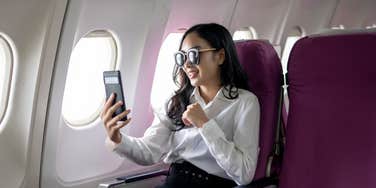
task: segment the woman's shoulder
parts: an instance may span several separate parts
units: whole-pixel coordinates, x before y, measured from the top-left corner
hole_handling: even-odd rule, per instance
[[[248,90],[242,89],[238,89],[239,97],[238,95],[239,99],[240,100],[246,102],[250,102],[257,101],[258,103],[258,99],[256,95],[252,92]]]

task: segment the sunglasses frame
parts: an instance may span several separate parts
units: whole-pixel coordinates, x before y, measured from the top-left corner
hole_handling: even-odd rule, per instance
[[[178,51],[174,53],[174,57],[175,63],[178,67],[183,67],[185,63],[187,60],[188,58],[189,63],[193,65],[199,65],[200,61],[200,53],[205,52],[218,50],[215,48],[208,48],[200,49],[195,47],[187,50],[186,52],[182,51]],[[195,54],[197,54],[195,58],[197,59],[196,62],[193,62],[189,59],[188,54],[193,51],[197,53]],[[176,57],[178,56],[176,55],[182,55],[183,57],[183,63],[181,64],[179,64]]]

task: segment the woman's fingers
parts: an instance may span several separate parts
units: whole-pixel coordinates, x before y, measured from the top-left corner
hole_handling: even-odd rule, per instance
[[[108,109],[105,115],[107,117],[112,117],[113,113],[119,108],[123,105],[122,101],[119,101],[117,102]]]
[[[112,126],[108,131],[108,135],[112,141],[117,142],[115,143],[119,143],[121,142],[121,138],[120,129],[127,125],[131,120],[131,118],[130,118],[125,121],[119,121],[115,124],[117,125]]]
[[[129,118],[125,121],[119,121],[119,119],[121,119],[127,115],[129,114],[130,110],[127,110],[113,118],[105,124],[105,127],[109,138],[113,141],[117,143],[120,143],[121,139],[121,136],[119,130],[128,124],[131,120],[131,118]]]
[[[101,115],[101,116],[103,120],[103,116],[107,113],[108,109],[112,106],[115,95],[116,94],[112,93],[106,102],[103,108]]]
[[[119,130],[128,124],[129,124],[129,123],[131,120],[131,118],[127,119],[126,121],[122,121],[116,124],[118,125],[114,126],[115,131]]]
[[[190,126],[192,123],[188,120],[187,115],[187,111],[185,111],[182,116],[182,120],[185,125]]]
[[[117,122],[121,120],[130,113],[130,109],[126,110],[120,114],[116,116],[113,118],[108,122],[109,126],[116,124]]]
[[[119,121],[121,120],[130,113],[129,109],[121,113],[114,117],[112,117],[116,110],[122,106],[124,102],[120,101],[119,101],[114,104],[113,103],[114,97],[115,99],[115,95],[113,92],[106,102],[100,115],[106,129],[109,138],[117,143],[119,143],[121,139],[121,136],[119,130],[120,129],[125,126],[129,123],[131,119],[129,118],[128,120],[124,121]]]
[[[191,124],[187,119],[183,118],[182,117],[183,122],[186,126],[190,126]]]

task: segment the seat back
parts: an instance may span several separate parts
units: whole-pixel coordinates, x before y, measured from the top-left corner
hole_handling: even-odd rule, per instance
[[[286,148],[281,170],[280,183],[280,188],[296,188],[300,187],[311,188],[349,188],[358,187],[367,188],[376,187],[376,50],[376,33],[354,33],[317,35],[300,39],[295,45],[291,51],[288,63],[288,93],[290,102],[287,126]]]
[[[262,40],[250,40],[246,41],[241,41],[235,42],[240,63],[247,74],[249,82],[250,89],[258,98],[260,105],[260,132],[259,145],[260,149],[257,166],[254,178],[256,180],[265,177],[267,165],[268,157],[272,152],[276,129],[278,113],[278,104],[281,87],[281,80],[282,70],[280,60],[275,50],[269,42]]]

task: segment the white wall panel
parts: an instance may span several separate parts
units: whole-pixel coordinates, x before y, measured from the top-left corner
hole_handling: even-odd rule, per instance
[[[285,16],[286,16],[289,4],[289,0],[238,0],[234,14],[232,18],[230,29],[233,32],[240,28],[251,26],[256,30],[259,39],[268,39],[271,43],[275,43],[274,37],[280,30],[281,25]]]
[[[303,28],[307,35],[321,31],[321,30],[329,28],[330,21],[333,16],[337,3],[337,0],[290,0],[288,12],[283,23],[280,28],[280,33],[275,36],[275,42],[279,45],[284,46],[286,39],[288,35],[294,27],[299,26]]]
[[[164,39],[170,32],[177,32],[181,28],[188,28],[196,24],[203,23],[208,23],[213,22],[221,24],[227,27],[229,27],[232,15],[236,2],[236,0],[182,0],[172,0],[171,11],[169,16],[168,21],[164,35]]]
[[[157,51],[162,39],[164,24],[169,12],[166,12],[166,1],[132,0],[116,0],[110,1],[92,0],[70,1],[64,23],[55,69],[47,122],[42,171],[42,187],[96,187],[98,183],[121,175],[132,174],[143,170],[159,168],[158,166],[147,167],[139,166],[125,159],[119,157],[105,148],[104,142],[106,133],[102,122],[98,119],[89,126],[81,129],[73,129],[64,122],[61,115],[61,105],[69,59],[72,49],[79,39],[90,31],[100,29],[108,30],[113,33],[118,43],[120,56],[118,69],[122,72],[124,93],[127,107],[131,109],[135,106],[144,108],[132,112],[132,121],[123,131],[132,136],[139,136],[149,126],[153,116],[148,110],[149,104],[148,100],[135,100],[137,93],[142,92],[142,88],[138,87],[138,81],[144,79],[144,71],[139,68],[144,64],[143,55],[153,41],[157,42],[152,50]],[[151,84],[152,80],[150,79],[143,82]],[[148,67],[149,71],[154,69]]]
[[[52,23],[56,17],[54,11],[58,12],[55,1],[43,0],[4,0],[0,2],[0,32],[5,33],[14,43],[14,52],[15,57],[10,94],[9,108],[2,123],[4,123],[4,128],[0,134],[0,187],[18,187],[25,186],[29,181],[31,186],[37,185],[39,172],[40,157],[41,145],[34,148],[32,144],[35,141],[42,142],[43,137],[36,138],[32,135],[37,132],[43,136],[43,132],[34,130],[35,127],[41,127],[34,122],[34,110],[37,105],[37,95],[39,84],[39,74],[42,69],[45,56],[47,51],[53,52],[57,48],[45,49],[47,44],[57,43],[57,38],[50,38],[51,27]],[[34,149],[38,151],[39,157],[33,158]],[[36,174],[29,174],[30,170]],[[36,166],[31,165],[36,163]]]
[[[341,24],[345,26],[345,29],[357,29],[364,28],[373,24],[376,24],[376,1],[374,0],[339,0],[338,3],[337,7],[334,13],[333,19],[331,21],[331,26],[337,26]]]

